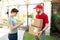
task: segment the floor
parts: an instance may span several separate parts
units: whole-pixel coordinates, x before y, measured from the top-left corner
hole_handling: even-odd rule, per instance
[[[0,40],[8,40],[8,33],[9,33],[8,29],[2,28],[0,28]],[[24,28],[20,28],[22,29],[18,30],[18,40],[23,40],[23,37],[25,30]]]

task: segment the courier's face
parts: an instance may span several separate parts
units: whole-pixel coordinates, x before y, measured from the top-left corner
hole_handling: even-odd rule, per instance
[[[36,8],[36,12],[39,12],[41,10],[38,8]]]
[[[41,11],[41,9],[37,8],[36,7],[36,12],[39,14]]]

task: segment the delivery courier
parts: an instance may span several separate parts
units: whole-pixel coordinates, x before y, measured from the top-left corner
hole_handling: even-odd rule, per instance
[[[43,5],[39,4],[37,4],[34,9],[36,10],[37,14],[36,15],[36,19],[42,19],[43,21],[42,27],[38,35],[39,35],[39,37],[35,37],[36,39],[37,40],[45,40],[45,31],[48,27],[48,17],[44,12],[44,10]]]

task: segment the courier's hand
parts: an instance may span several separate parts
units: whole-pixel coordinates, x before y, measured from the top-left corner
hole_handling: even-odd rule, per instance
[[[41,36],[43,31],[41,31],[37,34],[40,36]]]

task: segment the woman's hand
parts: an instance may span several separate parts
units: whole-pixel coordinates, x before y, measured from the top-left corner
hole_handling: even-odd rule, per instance
[[[19,26],[23,25],[23,23],[17,23],[18,27]]]

